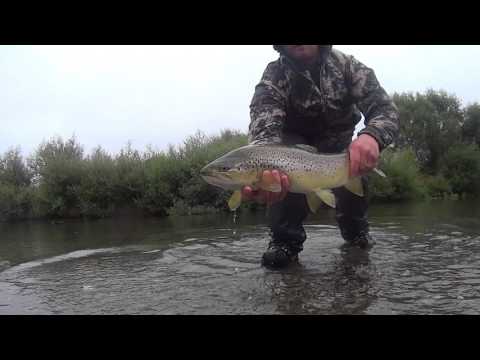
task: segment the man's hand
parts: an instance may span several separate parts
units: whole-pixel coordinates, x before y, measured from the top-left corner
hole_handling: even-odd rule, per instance
[[[379,151],[379,146],[376,140],[371,136],[366,134],[362,134],[351,144],[349,149],[350,157],[350,177],[354,177],[361,176],[367,173],[375,168],[378,164],[380,152]]]
[[[265,181],[267,183],[275,182],[281,185],[282,190],[278,193],[275,193],[263,190],[259,190],[255,191],[250,187],[247,186],[242,189],[242,198],[245,200],[249,200],[257,202],[261,204],[265,204],[265,203],[269,206],[284,199],[289,191],[290,185],[287,175],[275,170],[271,171],[267,170],[262,173],[262,181]]]

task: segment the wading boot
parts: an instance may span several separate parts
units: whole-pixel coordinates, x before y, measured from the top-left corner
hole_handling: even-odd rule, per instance
[[[357,247],[361,249],[368,250],[372,248],[375,243],[375,242],[372,237],[368,233],[362,232],[352,240],[345,243],[345,246],[350,247]]]
[[[266,252],[262,255],[262,265],[266,267],[271,268],[277,269],[284,268],[293,263],[298,263],[298,252],[294,250],[286,244],[277,242],[271,240]]]

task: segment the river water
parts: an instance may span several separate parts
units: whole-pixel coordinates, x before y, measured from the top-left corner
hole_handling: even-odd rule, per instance
[[[260,259],[268,241],[268,230],[265,224],[265,214],[239,214],[234,225],[232,215],[198,216],[164,219],[123,218],[92,221],[68,221],[57,223],[35,221],[0,225],[0,314],[480,314],[480,201],[435,201],[416,204],[374,205],[370,211],[371,231],[377,243],[369,252],[342,248],[343,241],[336,226],[333,211],[326,210],[306,222],[308,239],[298,265],[279,271],[268,270],[260,266]]]

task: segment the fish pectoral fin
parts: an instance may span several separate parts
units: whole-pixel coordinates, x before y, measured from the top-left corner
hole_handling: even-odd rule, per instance
[[[356,195],[362,197],[364,197],[364,191],[362,182],[360,177],[354,177],[356,178],[351,178],[345,186],[346,189]]]
[[[234,191],[228,202],[228,205],[231,211],[233,211],[237,210],[240,206],[242,202],[242,198],[241,191],[237,190],[238,191]]]
[[[384,172],[377,168],[375,168],[372,170],[380,176],[384,178],[386,178],[387,177]]]
[[[336,208],[336,201],[335,196],[331,190],[321,189],[320,190],[316,190],[315,193],[324,203],[333,208]]]
[[[307,203],[312,213],[316,213],[317,211],[320,207],[322,202],[321,201],[317,194],[312,192],[306,195]]]

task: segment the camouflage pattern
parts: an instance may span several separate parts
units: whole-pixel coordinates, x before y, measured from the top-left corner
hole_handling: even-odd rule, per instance
[[[369,134],[377,140],[382,150],[392,143],[398,134],[398,110],[386,92],[380,85],[373,71],[352,57],[344,54],[328,45],[321,45],[318,64],[312,72],[301,67],[281,52],[278,60],[268,65],[260,82],[257,86],[250,106],[251,112],[251,121],[249,129],[249,142],[254,144],[267,143],[282,143],[285,134],[297,134],[305,138],[309,144],[317,147],[320,152],[339,152],[347,149],[351,142],[355,127],[361,119],[361,113],[364,113],[366,128],[359,134]]]

